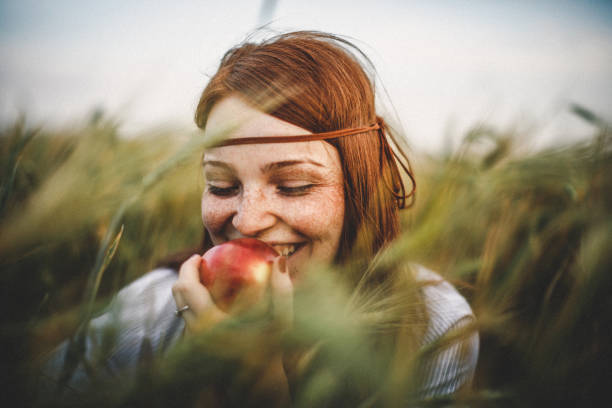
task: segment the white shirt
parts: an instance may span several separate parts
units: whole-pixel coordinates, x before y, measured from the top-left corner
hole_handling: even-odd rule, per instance
[[[95,361],[104,347],[104,329],[108,327],[118,327],[112,348],[105,354],[104,375],[113,377],[121,374],[123,378],[129,378],[129,370],[136,370],[143,355],[143,340],[147,339],[155,355],[162,354],[181,338],[185,322],[174,314],[176,307],[171,291],[172,286],[179,276],[173,269],[156,269],[133,282],[120,291],[106,313],[92,320],[85,344],[85,361]],[[421,369],[422,389],[419,397],[425,398],[433,396],[450,394],[471,381],[476,367],[479,344],[479,335],[475,332],[466,339],[452,343],[434,354]],[[433,272],[416,265],[417,281],[428,281],[422,290],[429,321],[423,340],[423,345],[431,344],[452,330],[461,328],[473,322],[475,318],[468,303],[452,285]],[[55,350],[45,365],[42,382],[48,393],[57,382],[62,369],[68,345],[67,340]],[[71,390],[78,391],[85,390],[90,383],[85,367],[80,363],[67,385]]]

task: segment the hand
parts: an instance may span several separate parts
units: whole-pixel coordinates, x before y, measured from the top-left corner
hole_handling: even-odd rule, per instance
[[[185,330],[186,334],[191,334],[211,327],[215,325],[219,322],[227,318],[227,314],[218,309],[214,303],[207,289],[201,284],[199,276],[199,268],[202,258],[200,255],[195,254],[182,264],[179,271],[179,277],[172,288],[172,292],[177,308],[177,310],[185,306],[190,306],[181,315],[185,321]]]
[[[290,328],[293,321],[293,286],[288,271],[285,257],[279,256],[274,262],[269,282],[271,309],[273,321],[278,324],[281,333]],[[282,352],[279,349],[278,352],[267,355],[267,361],[260,374],[258,380],[254,385],[255,393],[264,398],[268,405],[274,407],[284,407],[289,406],[291,402],[288,381],[288,377],[284,369],[282,356]]]
[[[188,305],[190,307],[181,314],[186,324],[186,333],[192,333],[207,329],[227,318],[228,314],[220,310],[214,303],[211,296],[206,287],[200,281],[199,268],[203,258],[199,255],[195,254],[182,264],[179,271],[179,278],[173,286],[172,291],[175,302],[178,309]],[[286,328],[290,326],[293,318],[293,286],[287,270],[286,257],[278,256],[272,266],[272,270],[268,284],[274,320]]]
[[[172,288],[173,295],[178,310],[186,305],[190,307],[180,315],[186,320],[185,332],[187,336],[212,327],[223,320],[227,319],[230,315],[220,310],[214,303],[210,294],[200,281],[199,274],[199,267],[203,257],[196,254],[191,257],[181,265],[179,272],[179,278]],[[269,299],[263,299],[270,302],[272,318],[282,332],[291,326],[293,318],[293,286],[287,270],[285,257],[280,256],[274,260],[268,286]],[[262,364],[252,390],[253,394],[268,401],[275,401],[274,406],[287,406],[290,402],[287,380],[283,367],[280,350],[275,353],[267,355]]]

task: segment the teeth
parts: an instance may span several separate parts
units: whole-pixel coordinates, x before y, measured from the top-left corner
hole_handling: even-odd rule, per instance
[[[275,245],[274,247],[280,255],[284,256],[288,256],[294,253],[295,251],[295,245]]]

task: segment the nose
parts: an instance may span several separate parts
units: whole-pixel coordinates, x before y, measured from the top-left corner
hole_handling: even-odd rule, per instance
[[[273,213],[271,200],[262,190],[257,188],[253,189],[244,188],[239,200],[238,206],[232,220],[232,224],[240,234],[246,237],[256,237],[273,226],[277,220]]]

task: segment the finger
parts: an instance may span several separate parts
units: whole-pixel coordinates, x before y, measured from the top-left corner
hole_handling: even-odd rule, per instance
[[[186,310],[183,311],[177,316],[185,320],[186,327],[188,328],[194,324],[196,317],[196,312],[189,303],[188,303],[183,295],[183,291],[179,290],[175,290],[173,287],[173,295],[175,302],[177,311],[182,309],[185,305],[190,307]]]
[[[172,293],[178,308],[182,307],[187,303],[186,294],[191,290],[192,284],[191,274],[193,276],[193,270],[197,268],[198,255],[193,255],[184,262],[179,269],[178,278],[172,288]]]
[[[210,295],[204,286],[200,282],[198,277],[199,271],[199,265],[201,261],[201,257],[196,254],[191,257],[180,266],[179,273],[179,278],[172,287],[173,294],[177,309],[187,305],[191,308],[184,313],[187,319],[191,314],[190,312],[197,314],[206,309],[212,304]]]
[[[190,307],[182,313],[181,317],[185,320],[187,332],[196,332],[212,326],[228,316],[216,307],[209,292],[199,279],[199,268],[203,258],[199,255],[195,254],[185,261],[181,266],[179,270],[179,277],[171,289],[178,309],[186,305]]]
[[[278,256],[274,261],[272,267],[272,271],[270,281],[273,293],[275,293],[284,296],[293,293],[293,286],[289,274],[287,270],[287,262],[286,257],[282,256]]]
[[[213,326],[219,322],[227,318],[227,314],[216,307],[207,289],[203,286],[184,289],[181,283],[177,283],[173,288],[173,295],[177,306],[177,310],[186,305],[190,308],[182,312],[180,316],[185,320],[186,326],[186,332],[190,334],[204,330]]]
[[[182,291],[177,290],[176,291],[174,286],[173,285],[172,292],[173,296],[177,310],[181,308],[186,305],[186,303],[183,296]]]
[[[196,312],[207,307],[212,301],[208,292],[205,287],[201,283],[199,279],[199,268],[202,258],[198,254],[192,256],[181,265],[179,272],[179,278],[173,287],[173,293],[176,294],[175,299],[179,299],[188,305]],[[183,306],[178,303],[177,306]]]
[[[271,300],[273,303],[273,309],[277,319],[287,326],[291,325],[293,318],[293,285],[291,280],[287,271],[287,266],[286,257],[280,256],[273,262],[272,272],[270,280],[271,295]]]
[[[194,254],[183,263],[180,268],[179,273],[179,278],[187,282],[200,282],[199,275],[199,271],[200,265],[202,261],[202,257],[198,254]]]

